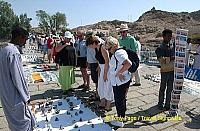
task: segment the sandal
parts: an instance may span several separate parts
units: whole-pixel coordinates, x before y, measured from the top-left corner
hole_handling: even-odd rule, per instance
[[[105,110],[107,111],[111,111],[112,110],[111,105],[111,101],[107,101],[107,102],[105,106]]]
[[[90,96],[90,100],[99,101],[100,101],[100,97],[98,96],[96,92],[93,92],[95,93]]]
[[[78,89],[83,88],[85,88],[85,85],[83,84],[79,86],[78,85]]]
[[[111,107],[107,108],[105,106],[105,110],[108,112],[113,110],[112,109]]]
[[[91,101],[100,101],[100,97],[95,96],[97,95],[92,95],[90,98]]]
[[[105,107],[103,106],[98,105],[98,108],[101,109],[105,109]]]
[[[105,108],[106,105],[106,101],[104,100],[100,100],[99,107],[101,108]]]
[[[91,89],[88,87],[84,87],[82,91],[89,91]]]

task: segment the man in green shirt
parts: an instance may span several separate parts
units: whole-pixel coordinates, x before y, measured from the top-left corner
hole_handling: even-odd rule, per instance
[[[119,42],[120,46],[126,49],[128,49],[132,50],[138,54],[139,50],[138,44],[135,38],[129,34],[128,33],[128,28],[127,24],[121,24],[120,28],[120,32],[121,36],[119,39]],[[137,82],[132,85],[135,86],[140,86],[141,84],[139,79],[139,81],[137,80],[135,81]],[[133,77],[134,75],[135,77],[135,73],[132,73],[132,79]],[[139,55],[138,57],[140,57]]]
[[[138,50],[138,46],[137,42],[134,37],[129,34],[128,33],[128,28],[127,24],[121,24],[120,28],[120,32],[121,36],[119,39],[119,43],[121,47],[125,47],[124,48],[133,50],[135,52],[139,51]]]

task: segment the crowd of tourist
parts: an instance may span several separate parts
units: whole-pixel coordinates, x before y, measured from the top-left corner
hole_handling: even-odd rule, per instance
[[[48,63],[56,63],[59,70],[59,82],[63,91],[63,94],[67,94],[68,91],[73,90],[71,87],[75,82],[75,74],[74,69],[79,66],[83,80],[83,84],[78,87],[86,90],[90,90],[90,77],[88,73],[89,68],[91,72],[91,78],[96,87],[96,92],[91,100],[99,101],[98,107],[108,111],[112,110],[111,103],[115,103],[118,117],[125,117],[126,107],[126,98],[130,84],[134,81],[133,86],[141,86],[140,75],[138,68],[135,72],[130,72],[129,69],[134,63],[129,58],[129,56],[126,50],[129,49],[136,53],[140,59],[141,44],[140,43],[140,37],[136,35],[132,36],[128,33],[129,29],[127,24],[121,24],[119,32],[120,36],[118,39],[114,37],[110,36],[106,38],[101,38],[92,34],[86,34],[85,32],[79,31],[74,35],[69,30],[59,37],[51,35],[41,35],[35,37],[35,42],[38,46],[38,51],[41,51],[44,55],[42,60],[46,61],[46,54]],[[24,46],[25,42],[28,37],[28,32],[21,28],[17,28],[12,31],[12,38],[11,42],[0,46],[0,89],[2,105],[11,130],[21,129],[22,130],[32,130],[34,123],[31,113],[27,107],[27,103],[30,98],[29,94],[27,90],[27,85],[23,73],[20,52],[16,49],[20,46]],[[171,92],[173,88],[174,72],[174,68],[173,64],[174,58],[173,47],[170,46],[170,42],[172,38],[172,31],[167,29],[162,32],[163,40],[162,44],[155,51],[161,66],[161,81],[159,94],[158,107],[160,109],[170,110],[170,106]],[[123,127],[123,121],[114,120],[110,123],[116,126]],[[191,51],[191,39],[188,39],[188,53]],[[199,48],[197,48],[196,59],[199,59]],[[193,65],[197,68],[199,67],[198,62]],[[166,91],[166,100],[164,100],[165,96],[165,89]],[[8,86],[6,81],[10,81]],[[21,116],[18,115],[19,112]]]

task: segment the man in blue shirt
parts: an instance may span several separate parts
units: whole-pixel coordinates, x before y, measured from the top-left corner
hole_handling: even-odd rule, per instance
[[[79,87],[82,87],[86,89],[89,89],[90,81],[89,76],[87,72],[87,52],[86,41],[84,39],[84,33],[80,31],[78,31],[77,34],[78,39],[75,43],[76,52],[77,56],[77,67],[81,67],[80,68],[83,78],[84,84]]]

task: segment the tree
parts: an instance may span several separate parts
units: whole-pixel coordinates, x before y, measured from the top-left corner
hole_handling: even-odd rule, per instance
[[[66,17],[64,13],[57,12],[57,13],[51,16],[49,14],[42,10],[38,10],[37,12],[36,10],[36,15],[38,19],[39,23],[39,27],[41,27],[44,32],[47,32],[52,31],[50,32],[57,30],[62,30],[63,28],[66,29],[67,25]]]
[[[2,39],[10,37],[10,34],[12,27],[17,20],[17,16],[15,15],[13,10],[11,8],[11,4],[7,3],[9,2],[0,1],[0,26],[1,24],[0,29],[0,39]]]
[[[15,15],[15,14],[11,7],[11,6],[12,5],[7,2],[2,1],[0,0],[0,39],[5,39],[10,37],[11,36],[11,32],[12,28],[17,26],[21,26],[28,30],[30,30],[31,26],[30,24],[31,18],[29,18],[28,19],[27,14],[21,14],[19,17],[19,19],[17,15]]]
[[[30,31],[31,27],[30,20],[31,22],[32,18],[28,18],[26,12],[25,14],[21,14],[20,16],[16,18],[14,23],[12,27],[15,28],[13,27],[18,27],[18,26],[22,27],[28,31]]]
[[[50,28],[51,30],[51,16],[46,13],[46,12],[42,10],[38,10],[37,12],[36,10],[36,15],[39,21],[39,27],[42,28],[42,29],[44,32],[48,32],[49,30]]]
[[[31,22],[32,18],[28,18],[26,12],[25,14],[21,14],[19,17],[19,25],[24,28],[28,30],[29,32],[31,28],[30,20]]]
[[[56,28],[56,30],[60,30],[64,28],[64,30],[67,26],[67,23],[65,14],[63,13],[57,12],[56,14],[52,16],[52,19],[54,23],[54,28]]]

